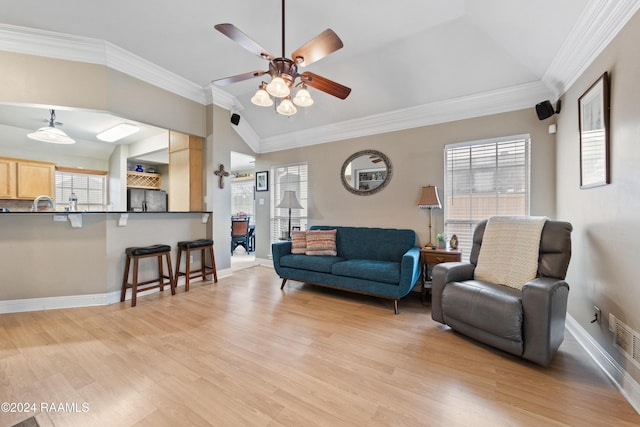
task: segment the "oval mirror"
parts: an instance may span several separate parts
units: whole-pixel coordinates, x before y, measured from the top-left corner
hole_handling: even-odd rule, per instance
[[[392,174],[392,166],[390,161],[387,156],[380,152],[375,150],[364,150],[355,153],[346,160],[343,165],[341,171],[341,179],[344,186],[349,192],[359,195],[370,195],[378,192],[389,184]]]

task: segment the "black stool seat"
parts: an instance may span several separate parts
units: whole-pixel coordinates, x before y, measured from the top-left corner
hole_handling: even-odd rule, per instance
[[[150,246],[142,247],[134,247],[126,248],[125,253],[129,256],[140,256],[156,254],[166,252],[170,252],[172,248],[168,245],[158,244]]]
[[[207,239],[197,239],[199,240],[189,241],[182,241],[177,243],[178,248],[183,249],[193,249],[202,248],[210,246],[213,246],[214,242],[213,240]]]
[[[215,261],[214,248],[214,241],[210,239],[199,239],[190,241],[181,241],[177,243],[178,251],[175,273],[174,283],[177,285],[180,276],[185,276],[185,291],[189,291],[190,280],[195,278],[202,277],[203,281],[207,279],[207,275],[213,274],[214,284],[218,281]],[[192,270],[191,265],[191,251],[200,251],[200,258],[201,264],[199,269]],[[181,272],[181,260],[183,252],[185,252],[185,272]],[[207,266],[207,260],[211,264]]]
[[[135,308],[137,300],[137,293],[156,288],[163,292],[165,284],[170,286],[172,295],[175,295],[175,284],[171,261],[171,246],[162,244],[157,244],[152,246],[140,247],[130,247],[125,249],[126,258],[121,293],[121,302],[125,300],[127,288],[131,288],[131,306]],[[143,281],[139,281],[138,275],[139,269],[139,259],[154,258],[154,256],[157,260],[158,273],[157,278]],[[133,265],[132,281],[129,283],[129,272],[132,263]],[[167,274],[164,273],[163,266],[163,258],[166,262],[167,270]]]

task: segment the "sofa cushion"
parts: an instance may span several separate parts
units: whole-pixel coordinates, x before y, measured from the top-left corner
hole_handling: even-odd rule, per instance
[[[331,272],[335,275],[351,277],[361,279],[394,284],[400,283],[400,271],[401,263],[397,262],[353,259],[333,264]]]
[[[291,251],[292,254],[306,254],[306,231],[292,231],[291,236],[291,240],[292,244]]]
[[[395,261],[400,262],[404,254],[415,245],[415,231],[407,229],[394,229],[359,227],[348,227],[315,225],[310,227],[311,230],[320,230],[337,229],[336,243],[337,255],[349,259],[366,259],[382,261]]]
[[[335,263],[344,262],[344,258],[333,256],[310,256],[298,254],[288,254],[290,255],[285,255],[280,258],[280,266],[285,267],[294,268],[325,273],[331,273],[332,267]]]
[[[315,256],[322,255],[337,256],[336,245],[336,229],[330,230],[311,230],[306,233],[306,255]]]
[[[454,323],[462,322],[493,335],[513,341],[522,342],[523,311],[522,304],[522,293],[517,289],[476,280],[471,280],[463,282],[449,282],[442,292],[442,308],[444,315],[444,319],[447,325],[452,318]]]

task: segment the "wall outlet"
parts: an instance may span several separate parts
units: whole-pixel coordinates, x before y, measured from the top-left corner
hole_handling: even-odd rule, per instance
[[[595,322],[599,324],[601,324],[601,310],[598,306],[594,305],[594,321],[591,323]]]
[[[190,264],[193,264],[194,260],[193,255],[190,255],[190,261],[189,259]]]

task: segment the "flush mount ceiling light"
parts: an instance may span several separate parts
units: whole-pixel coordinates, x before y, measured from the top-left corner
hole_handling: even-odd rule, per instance
[[[63,124],[55,121],[55,110],[51,109],[50,112],[50,116],[49,125],[38,129],[37,131],[27,134],[27,136],[31,139],[43,142],[58,144],[73,144],[76,142],[63,131],[55,126],[55,124],[59,126]]]
[[[121,123],[112,128],[109,129],[96,135],[96,138],[102,141],[109,142],[114,142],[136,133],[140,130],[139,127],[132,124],[126,123]]]
[[[327,29],[292,53],[291,59],[285,58],[285,0],[282,0],[282,56],[277,58],[269,53],[252,39],[233,25],[228,23],[215,25],[215,29],[239,44],[246,49],[264,59],[269,61],[269,71],[263,71],[259,70],[212,81],[216,85],[221,86],[268,74],[272,77],[269,83],[263,82],[251,100],[255,105],[268,107],[274,105],[274,97],[277,112],[287,116],[294,115],[297,111],[294,104],[301,107],[311,106],[314,102],[308,90],[307,85],[344,100],[350,93],[351,89],[328,79],[307,71],[299,74],[298,67],[304,67],[343,47],[342,41],[331,29]],[[299,86],[295,96],[291,97],[291,90]]]

